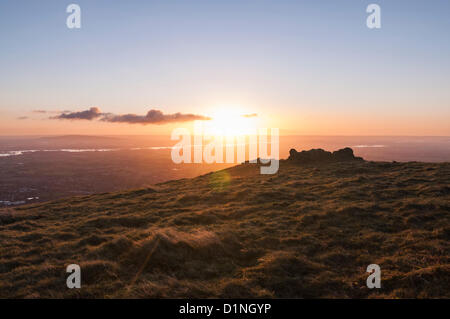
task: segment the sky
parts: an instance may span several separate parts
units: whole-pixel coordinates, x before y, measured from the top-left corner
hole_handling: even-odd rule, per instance
[[[63,0],[1,0],[0,5],[0,135],[102,134],[169,134],[174,128],[192,124],[190,120],[197,117],[214,118],[231,110],[237,116],[255,114],[259,126],[279,128],[282,134],[331,135],[450,135],[450,4],[449,0],[421,1],[392,0],[388,1],[334,0],[309,1],[265,0],[229,0],[225,1],[173,0],[149,1]],[[72,2],[81,7],[81,29],[68,29],[66,8]],[[368,29],[366,8],[372,2],[381,7],[381,29]],[[79,112],[89,112],[93,109],[95,114],[89,119],[74,119]]]

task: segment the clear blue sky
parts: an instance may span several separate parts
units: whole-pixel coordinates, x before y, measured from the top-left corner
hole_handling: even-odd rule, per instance
[[[450,0],[422,1],[374,1],[340,0],[302,1],[228,0],[224,1],[170,0],[158,1],[54,0],[32,1],[1,0],[0,5],[0,123],[0,134],[32,133],[44,126],[57,125],[51,120],[15,120],[21,116],[33,117],[31,110],[84,110],[96,105],[105,112],[145,114],[152,107],[167,113],[176,112],[206,114],[221,105],[242,106],[244,112],[255,112],[262,118],[268,118],[287,132],[307,134],[450,135]],[[366,27],[366,6],[375,2],[381,6],[382,29],[372,31]],[[81,30],[69,30],[66,26],[66,7],[71,3],[80,4],[82,25]],[[75,132],[78,124],[70,122],[70,129]]]

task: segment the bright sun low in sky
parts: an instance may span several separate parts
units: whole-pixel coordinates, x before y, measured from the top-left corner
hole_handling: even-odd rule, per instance
[[[249,114],[243,113],[244,108],[240,107],[226,106],[220,106],[211,115],[212,121],[205,121],[204,126],[207,128],[212,130],[215,135],[231,136],[240,135],[248,135],[255,134],[257,129],[261,127],[257,114]]]

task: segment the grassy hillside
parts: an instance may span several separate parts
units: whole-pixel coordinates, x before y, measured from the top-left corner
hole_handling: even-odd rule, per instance
[[[153,188],[72,198],[2,211],[0,215],[0,297],[39,298],[58,297],[136,297],[140,298],[169,297],[281,297],[285,298],[350,297],[401,297],[450,297],[450,164],[351,162],[317,165],[301,165],[281,160],[278,175],[260,175],[257,165],[246,164],[191,179],[179,180],[157,185]],[[80,264],[82,271],[82,289],[66,289],[66,266],[73,263]],[[366,286],[366,266],[373,263],[381,265],[383,288],[370,290]]]

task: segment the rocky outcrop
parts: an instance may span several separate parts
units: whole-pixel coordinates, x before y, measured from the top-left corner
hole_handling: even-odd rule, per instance
[[[308,151],[297,152],[294,148],[289,151],[290,155],[288,159],[290,161],[301,163],[329,163],[351,161],[360,161],[364,160],[360,157],[355,157],[352,149],[347,147],[333,152],[326,151],[322,149],[312,149]]]

